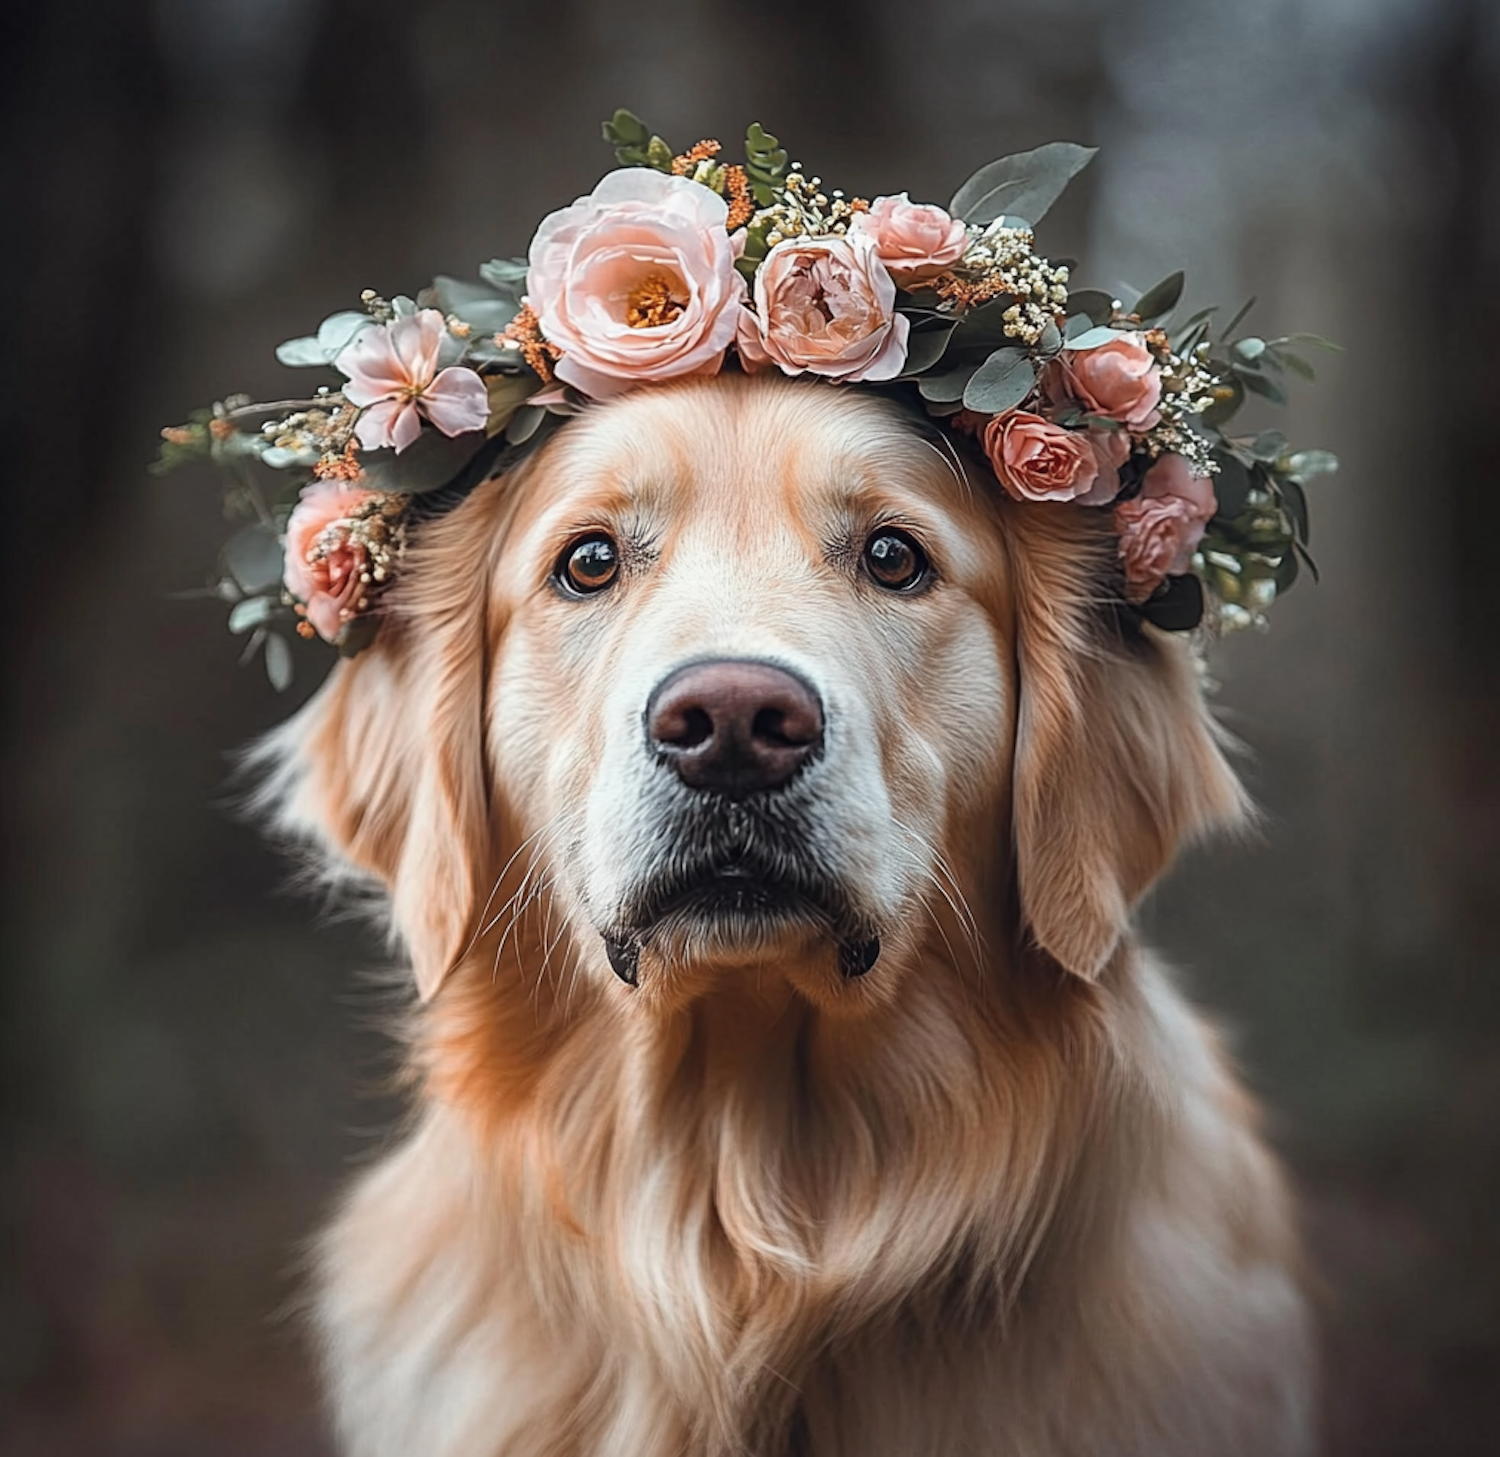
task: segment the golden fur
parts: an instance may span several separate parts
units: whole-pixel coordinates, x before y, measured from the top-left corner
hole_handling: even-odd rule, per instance
[[[896,408],[863,391],[734,376],[642,391],[587,412],[528,461],[423,528],[379,638],[259,751],[279,825],[324,852],[335,872],[378,882],[421,991],[410,1056],[419,1091],[411,1132],[359,1181],[321,1243],[316,1317],[338,1431],[352,1457],[661,1457],[975,1454],[1287,1457],[1312,1448],[1309,1339],[1286,1191],[1217,1042],[1130,931],[1129,911],[1187,837],[1245,814],[1182,646],[1110,613],[1112,544],[1095,512],[1013,503]],[[612,976],[599,935],[622,875],[670,849],[650,813],[654,769],[639,752],[640,705],[666,668],[711,653],[789,661],[825,694],[831,736],[816,811],[834,825],[829,850],[879,926],[884,952],[866,977],[840,978],[827,937],[806,929],[746,946],[687,936],[645,951],[635,990]],[[859,547],[872,528],[893,522],[925,542],[940,580],[911,601],[881,594],[858,573]],[[597,600],[566,601],[548,582],[561,549],[594,528],[626,542],[625,575]]]

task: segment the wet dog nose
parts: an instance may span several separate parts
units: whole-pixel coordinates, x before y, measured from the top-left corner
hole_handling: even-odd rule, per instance
[[[657,686],[647,705],[645,724],[651,750],[672,765],[683,782],[694,789],[740,796],[779,788],[821,748],[825,722],[818,696],[805,680],[782,668],[756,660],[726,659],[691,664],[672,673]]]

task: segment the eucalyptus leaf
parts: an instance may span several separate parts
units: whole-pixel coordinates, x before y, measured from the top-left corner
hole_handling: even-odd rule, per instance
[[[958,189],[949,205],[950,214],[968,224],[986,224],[1007,213],[1037,225],[1060,195],[1071,179],[1086,166],[1098,150],[1068,142],[1053,142],[1025,153],[1005,157],[982,167]]]
[[[976,371],[976,365],[964,365],[940,374],[923,375],[918,382],[918,389],[924,399],[939,403],[949,403],[963,400],[968,382]]]
[[[1316,372],[1310,364],[1299,356],[1284,350],[1276,350],[1275,355],[1283,365],[1304,380],[1311,382],[1316,381]]]
[[[1320,449],[1312,449],[1292,453],[1287,462],[1287,476],[1304,483],[1320,475],[1335,473],[1339,468],[1339,458],[1332,452]]]
[[[309,467],[315,465],[321,453],[314,447],[297,450],[275,446],[269,446],[259,453],[259,457],[264,464],[271,468],[280,470],[296,467]]]
[[[525,291],[529,265],[525,259],[504,259],[498,258],[481,265],[478,271],[480,278],[504,296],[514,299],[518,303]]]
[[[1063,335],[1054,322],[1048,321],[1043,328],[1034,347],[1038,355],[1045,357],[1050,357],[1056,355],[1062,347]]]
[[[1282,555],[1275,569],[1272,579],[1275,584],[1278,595],[1290,589],[1297,579],[1299,563],[1298,556],[1294,549],[1288,548]]]
[[[994,352],[973,374],[964,389],[962,396],[965,408],[984,414],[997,414],[1019,405],[1034,388],[1036,381],[1035,369],[1026,351],[1018,348],[1004,348]]]
[[[340,656],[346,658],[354,657],[371,645],[375,639],[379,623],[378,618],[369,614],[362,614],[354,617],[344,624],[338,636],[336,645]]]
[[[1107,326],[1095,326],[1066,341],[1065,347],[1070,350],[1087,350],[1099,347],[1119,339],[1121,332]]]
[[[1233,343],[1233,352],[1237,357],[1246,362],[1253,362],[1259,359],[1265,352],[1267,346],[1263,339],[1254,336],[1250,336]]]
[[[1180,269],[1149,288],[1137,301],[1132,312],[1144,323],[1155,321],[1169,314],[1180,300],[1183,291],[1185,275]]]
[[[543,407],[531,405],[522,405],[515,412],[505,428],[504,437],[507,443],[518,446],[527,442],[534,436],[545,420],[547,412]]]
[[[905,364],[899,378],[910,378],[920,375],[933,368],[941,359],[957,327],[956,322],[934,327],[912,329],[909,336]]]
[[[284,556],[281,542],[274,531],[259,523],[242,528],[228,539],[222,550],[222,563],[247,596],[258,594],[280,583],[283,574]]]
[[[1312,576],[1315,583],[1321,580],[1320,573],[1315,561],[1302,544],[1293,542],[1293,551]]]
[[[324,319],[315,335],[287,341],[277,348],[276,357],[284,364],[299,367],[328,365],[352,342],[355,337],[373,322],[368,314],[358,311],[347,310],[338,312]]]
[[[230,631],[237,634],[245,632],[265,622],[274,612],[279,604],[275,598],[263,596],[245,598],[233,604],[228,619],[228,626]]]
[[[1086,316],[1095,326],[1107,323],[1113,315],[1113,299],[1111,295],[1100,289],[1082,289],[1070,292],[1065,310],[1069,316]]]
[[[506,293],[485,282],[472,282],[439,275],[433,283],[437,306],[445,314],[455,315],[481,333],[492,334],[500,332],[512,321],[519,309],[519,304]]]
[[[285,365],[293,367],[322,367],[328,363],[328,359],[316,336],[303,336],[282,342],[275,348],[275,355],[278,361]]]
[[[1230,393],[1227,399],[1217,399],[1198,417],[1201,423],[1213,429],[1222,429],[1237,412],[1243,403],[1245,392],[1244,386],[1237,375],[1230,373],[1225,384]]]
[[[408,295],[397,295],[390,301],[394,318],[397,320],[414,315],[419,310],[415,300]]]
[[[293,657],[288,641],[278,633],[271,632],[265,638],[264,651],[265,667],[269,681],[277,692],[283,692],[289,687],[293,679]]]
[[[401,454],[389,449],[361,452],[360,461],[371,488],[384,492],[417,495],[427,494],[444,486],[459,472],[482,443],[482,437],[473,431],[449,438],[435,429],[424,429],[414,442]]]

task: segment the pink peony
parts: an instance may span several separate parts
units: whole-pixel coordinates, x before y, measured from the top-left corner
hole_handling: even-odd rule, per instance
[[[1013,409],[990,418],[982,430],[981,443],[1002,486],[1016,499],[1035,501],[1074,501],[1087,506],[1107,502],[1118,490],[1118,448],[1108,437],[1111,432],[1070,430],[1051,423],[1037,415]]]
[[[305,618],[325,641],[336,642],[346,622],[357,614],[368,581],[369,563],[366,547],[351,538],[351,532],[360,517],[361,510],[379,497],[376,492],[327,479],[305,487],[287,523],[284,580],[287,591],[305,605]]]
[[[746,285],[734,266],[744,238],[726,233],[727,207],[721,196],[697,182],[643,168],[625,168],[608,173],[588,196],[544,218],[530,245],[527,302],[535,309],[543,335],[564,352],[556,367],[557,377],[593,399],[612,397],[642,383],[717,373],[734,335]]]
[[[425,309],[385,324],[373,324],[360,332],[335,360],[337,367],[350,378],[343,395],[363,410],[355,427],[360,444],[369,449],[393,447],[398,454],[416,441],[423,415],[447,436],[483,429],[490,415],[486,384],[474,370],[455,366],[438,370],[438,359],[445,332],[444,316],[436,309]]]
[[[1152,594],[1166,576],[1185,572],[1217,507],[1211,477],[1194,475],[1190,462],[1178,454],[1165,454],[1147,471],[1139,497],[1116,506],[1113,519],[1120,536],[1119,554],[1124,568],[1129,599],[1142,602]]]
[[[936,205],[911,203],[906,193],[877,198],[866,211],[856,215],[849,231],[870,236],[880,259],[898,284],[908,287],[934,277],[957,262],[966,250],[967,234],[964,224]]]
[[[1158,424],[1161,389],[1160,368],[1140,333],[1121,331],[1116,339],[1091,350],[1065,351],[1060,362],[1048,371],[1047,392],[1055,404],[1070,396],[1092,413],[1112,418],[1133,431],[1147,430]]]
[[[754,277],[755,310],[740,310],[738,345],[741,360],[751,369],[773,363],[789,376],[805,372],[846,382],[890,380],[899,373],[905,361],[909,320],[894,311],[895,287],[868,233],[782,241],[771,249]]]

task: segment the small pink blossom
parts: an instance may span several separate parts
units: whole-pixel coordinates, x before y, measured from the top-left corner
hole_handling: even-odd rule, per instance
[[[911,203],[906,193],[876,198],[867,211],[856,214],[849,231],[868,235],[875,245],[877,255],[899,285],[908,287],[936,276],[961,259],[967,244],[966,226],[936,205]]]
[[[379,493],[333,480],[323,480],[305,487],[287,522],[284,579],[288,592],[304,604],[306,619],[323,639],[335,643],[346,623],[357,613],[368,582],[369,561],[366,547],[350,536],[363,508],[377,499]]]
[[[586,197],[545,217],[530,245],[527,297],[546,339],[564,351],[556,366],[556,377],[593,399],[608,398],[642,383],[717,373],[733,339],[746,285],[734,265],[744,245],[744,233],[727,234],[727,204],[716,192],[686,177],[666,175],[647,168],[623,168],[607,174]]]
[[[772,247],[755,275],[755,310],[740,310],[737,346],[742,362],[751,370],[774,363],[787,375],[807,373],[845,382],[892,380],[905,363],[909,320],[895,311],[895,285],[867,233],[782,241]]]
[[[1133,601],[1145,601],[1167,576],[1185,573],[1217,506],[1211,477],[1194,474],[1191,463],[1178,454],[1165,454],[1147,471],[1139,497],[1116,506],[1113,519],[1120,536],[1119,554],[1125,571],[1128,598]]]
[[[1139,331],[1121,331],[1116,338],[1092,350],[1066,351],[1048,371],[1045,390],[1054,404],[1076,401],[1090,412],[1110,418],[1136,432],[1152,429],[1158,422],[1161,390],[1161,369]]]
[[[422,415],[448,437],[484,428],[490,412],[485,383],[473,369],[454,366],[438,370],[438,359],[446,328],[441,312],[427,308],[385,324],[373,324],[360,332],[334,363],[350,378],[343,394],[362,411],[355,428],[359,441],[367,449],[393,447],[398,454],[415,442],[421,432]]]
[[[1110,433],[1066,429],[1028,412],[1013,410],[991,417],[983,427],[980,441],[1001,485],[1016,499],[1034,501],[1075,501],[1084,505],[1102,504],[1118,492],[1116,449],[1105,437]]]

